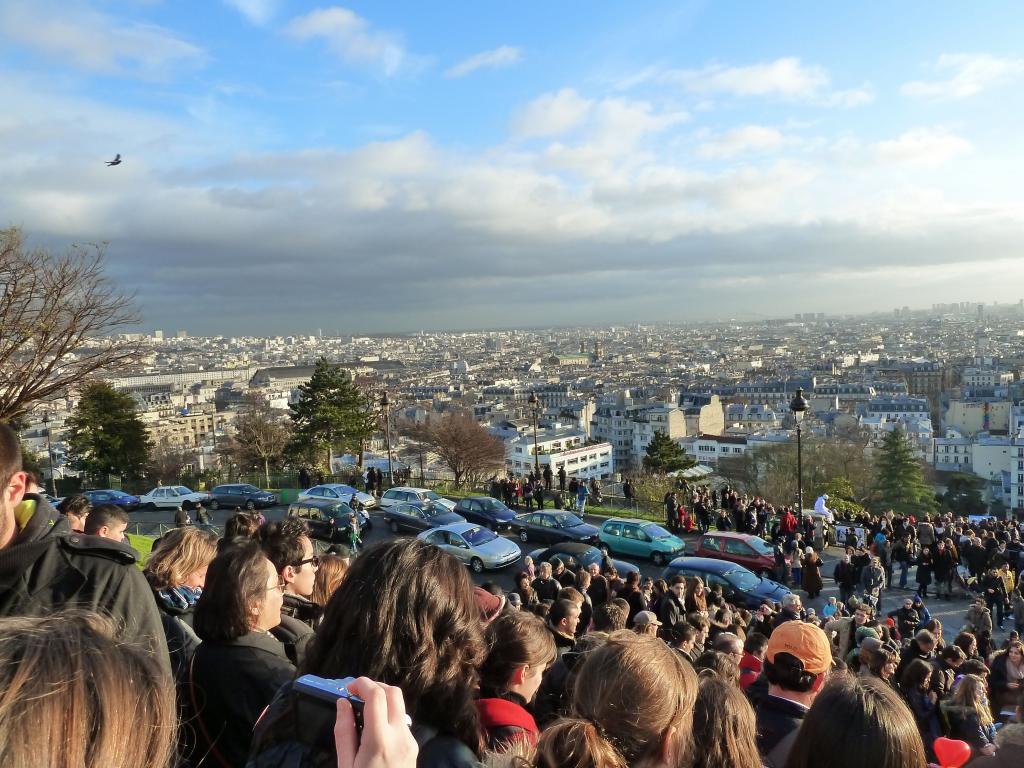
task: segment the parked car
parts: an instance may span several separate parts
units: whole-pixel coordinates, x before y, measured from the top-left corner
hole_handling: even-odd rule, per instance
[[[573,513],[562,510],[528,512],[516,516],[511,525],[511,529],[523,543],[531,540],[549,544],[566,541],[577,541],[595,545],[599,543],[599,529],[585,522]]]
[[[709,532],[702,536],[693,551],[692,556],[719,559],[739,564],[760,575],[772,575],[776,569],[772,547],[759,537],[754,535],[729,532]]]
[[[190,510],[200,504],[207,504],[210,499],[210,494],[205,492],[195,492],[185,486],[159,486],[140,497],[140,503],[148,509],[166,508]]]
[[[389,525],[393,533],[398,533],[403,530],[418,532],[432,528],[437,528],[449,524],[465,522],[464,518],[450,511],[444,506],[430,502],[416,502],[404,502],[387,507],[384,512],[384,519]]]
[[[605,558],[604,553],[596,547],[585,543],[575,542],[561,542],[545,549],[539,549],[529,553],[535,564],[542,562],[550,562],[557,557],[566,568],[575,573],[580,567],[587,568],[594,563],[602,565]],[[639,568],[635,565],[624,561],[611,559],[613,565],[622,577],[631,572],[639,572]]]
[[[421,532],[417,537],[445,550],[467,565],[476,573],[481,573],[486,569],[501,569],[520,560],[522,553],[516,543],[497,534],[485,526],[475,523],[465,522],[445,525]]]
[[[461,515],[469,522],[484,525],[495,531],[504,530],[509,530],[516,514],[503,503],[497,499],[487,496],[463,498],[456,503],[453,511]]]
[[[112,504],[118,506],[127,511],[135,510],[141,506],[139,497],[125,493],[119,490],[111,489],[104,489],[100,490],[87,490],[82,492],[89,500],[93,506],[98,506],[104,504]]]
[[[407,487],[395,487],[384,492],[379,501],[379,506],[384,509],[405,502],[429,502],[443,506],[450,511],[454,511],[455,502],[445,498],[430,489]]]
[[[602,526],[599,536],[601,543],[600,547],[607,552],[649,559],[656,565],[660,566],[685,552],[685,543],[658,524],[648,521],[620,518],[610,518]]]
[[[349,522],[351,514],[356,514],[362,531],[372,530],[372,522],[368,513],[361,509],[355,510],[344,502],[325,499],[310,498],[303,500],[299,500],[289,505],[288,514],[299,518],[307,522],[312,538],[332,543],[349,543]]]
[[[325,499],[329,501],[343,501],[350,504],[353,495],[360,506],[366,509],[376,507],[378,503],[376,497],[371,494],[360,491],[352,486],[344,484],[323,484],[301,491],[296,500],[317,499]]]
[[[739,606],[755,609],[765,602],[780,602],[785,595],[790,594],[790,590],[777,582],[761,577],[744,567],[725,560],[699,557],[680,557],[673,560],[664,570],[662,578],[668,581],[675,575],[681,575],[689,577],[698,576],[709,586],[717,584],[721,585],[724,599]]]
[[[272,506],[278,503],[276,495],[258,488],[250,484],[229,484],[213,487],[209,504],[210,509],[216,510],[220,507],[243,507],[248,510]]]

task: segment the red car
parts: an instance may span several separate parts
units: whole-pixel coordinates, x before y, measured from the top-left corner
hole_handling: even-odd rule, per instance
[[[699,557],[712,558],[740,564],[759,575],[767,575],[770,579],[774,573],[775,565],[773,548],[762,539],[753,535],[728,532],[709,532],[702,536],[693,555]]]

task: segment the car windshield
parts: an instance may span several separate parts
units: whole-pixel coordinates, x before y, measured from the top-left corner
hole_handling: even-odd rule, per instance
[[[503,511],[508,509],[502,502],[492,498],[488,498],[486,499],[481,499],[480,501],[484,509],[491,511]]]
[[[345,485],[338,485],[334,487],[335,491],[339,493],[350,494],[357,492],[353,487]]]
[[[108,493],[115,498],[121,498],[128,497],[128,494],[121,491],[113,490]]]
[[[738,570],[730,570],[722,575],[737,588],[742,591],[750,591],[756,588],[760,583],[761,579],[750,571],[736,569]]]
[[[658,525],[648,525],[643,528],[643,531],[654,540],[663,539],[672,536],[670,532]]]
[[[427,490],[423,495],[424,498],[430,501],[441,501],[442,497],[435,492]]]
[[[487,528],[477,527],[468,530],[461,535],[470,545],[475,546],[481,545],[499,538],[496,534]]]
[[[747,541],[750,545],[758,554],[767,555],[773,555],[773,548],[762,539],[755,537]]]
[[[246,493],[259,493],[260,489],[256,488],[255,486],[249,485],[244,485],[239,488],[239,492]]]
[[[424,517],[434,517],[444,512],[448,511],[438,505],[428,503],[422,505],[421,509]]]
[[[556,527],[563,528],[574,527],[583,524],[583,521],[575,515],[566,513],[561,513],[554,516]]]
[[[193,493],[190,489],[184,486],[179,486],[174,489],[178,495],[187,495]]]
[[[575,553],[574,556],[581,565],[588,568],[591,564],[601,564],[603,560],[602,553],[597,548],[589,547],[584,551],[579,553]]]

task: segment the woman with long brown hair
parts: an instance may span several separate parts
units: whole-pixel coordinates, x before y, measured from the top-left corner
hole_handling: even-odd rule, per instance
[[[691,730],[697,686],[694,672],[681,656],[655,637],[621,631],[611,634],[602,646],[586,654],[576,673],[570,717],[555,721],[540,737],[535,764],[538,768],[624,768],[642,766],[674,768],[688,765],[691,759]]]
[[[700,747],[694,750],[694,761],[691,768],[761,768],[762,763],[757,748],[757,728],[754,710],[738,686],[717,675],[706,675],[701,677],[695,705],[693,724],[693,742]]]

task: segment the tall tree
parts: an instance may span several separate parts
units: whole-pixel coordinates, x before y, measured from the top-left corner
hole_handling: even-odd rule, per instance
[[[896,426],[885,438],[876,455],[877,481],[874,506],[880,511],[891,509],[898,514],[912,514],[919,518],[933,515],[937,508],[934,491],[924,479],[923,462],[915,455],[913,447],[902,429]]]
[[[503,442],[475,422],[471,417],[460,414],[447,414],[414,430],[415,440],[432,449],[453,474],[456,486],[461,486],[465,482],[473,483],[482,481],[485,477],[501,470],[505,464],[505,452]]]
[[[241,466],[247,467],[255,465],[262,466],[267,487],[270,487],[270,467],[280,465],[291,436],[291,427],[277,410],[272,408],[263,396],[256,392],[245,397],[242,410],[234,420],[234,433],[228,441],[225,451]]]
[[[987,506],[982,496],[982,483],[981,479],[973,475],[962,473],[957,473],[952,476],[947,484],[947,489],[942,498],[942,506],[958,516],[985,515],[988,511]]]
[[[106,382],[92,382],[83,387],[77,408],[67,422],[67,439],[73,467],[98,480],[108,475],[119,475],[130,480],[137,480],[143,476],[148,463],[151,446],[146,430],[136,410],[136,404],[131,395],[119,392]]]
[[[152,445],[149,459],[148,476],[151,481],[158,481],[164,485],[180,483],[187,467],[198,463],[195,454],[187,448],[181,445],[174,445],[168,438],[164,438]]]
[[[317,362],[310,381],[299,387],[300,393],[298,400],[290,406],[294,432],[291,443],[292,453],[299,454],[313,450],[326,458],[327,470],[331,470],[331,460],[336,450],[349,450],[361,457],[363,445],[373,435],[379,414],[371,396],[356,385],[348,371],[321,358]]]
[[[104,275],[104,252],[100,246],[74,247],[59,256],[46,250],[28,248],[19,229],[0,229],[0,403],[0,421],[10,421],[29,412],[37,402],[60,396],[81,382],[107,371],[119,369],[136,357],[139,348],[136,342],[113,340],[109,336],[138,322],[131,299],[116,289]]]
[[[650,472],[664,474],[689,468],[697,463],[673,440],[665,433],[656,431],[646,449],[643,464],[644,468]]]

